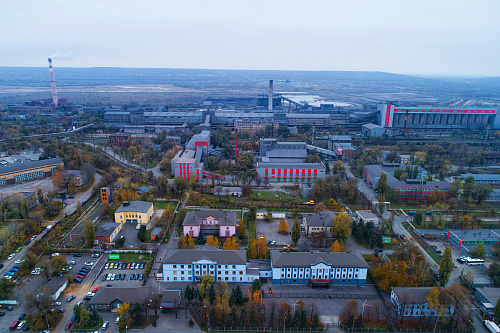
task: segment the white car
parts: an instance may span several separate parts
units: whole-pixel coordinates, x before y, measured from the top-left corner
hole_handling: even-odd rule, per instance
[[[11,254],[6,258],[9,260],[13,259],[15,255],[15,253]]]
[[[88,261],[84,263],[86,264],[84,265],[90,266],[94,265],[94,262]]]
[[[40,268],[36,268],[30,272],[32,273],[30,274],[35,275],[40,275],[41,273],[41,272]]]
[[[94,253],[94,255],[93,253],[91,257],[94,258],[99,258],[100,254],[96,253]]]
[[[36,235],[35,235],[31,237],[31,241],[34,241],[32,240],[36,239]]]
[[[16,264],[20,264],[24,262],[26,260],[23,259],[21,260],[16,260],[15,262]]]
[[[89,292],[88,291],[87,296],[92,296],[92,297],[96,294],[93,292]]]
[[[102,326],[101,329],[103,330],[107,329],[109,322],[110,321],[105,321]]]
[[[53,303],[57,306],[61,306],[62,303],[59,301],[57,301]]]
[[[12,276],[8,275],[4,276],[4,278],[8,280],[12,279]]]
[[[50,256],[53,257],[58,256],[61,254],[59,253],[54,253]]]
[[[70,260],[72,261],[68,261],[69,266],[70,265],[72,265],[76,264],[76,261],[75,260]]]

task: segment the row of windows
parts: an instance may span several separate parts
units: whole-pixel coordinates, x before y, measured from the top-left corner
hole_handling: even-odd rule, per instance
[[[20,182],[28,180],[33,179],[44,177],[44,172],[40,170],[41,171],[36,171],[22,174],[14,176],[15,182]]]
[[[322,279],[323,277],[324,279],[331,278],[353,278],[353,276],[356,280],[358,278],[358,274],[357,273],[353,275],[351,274],[333,274],[329,275],[328,273],[323,274],[325,275],[319,274],[317,275],[312,273],[311,278],[314,278],[312,279],[318,278]],[[286,278],[309,278],[311,274],[307,273],[303,274],[303,273],[296,274],[296,273],[292,274],[288,273],[287,275],[286,273]],[[285,274],[281,274],[281,278],[285,278]]]
[[[244,281],[243,277],[239,277],[239,279],[236,277],[228,278],[230,277],[219,277],[218,276],[217,281]],[[193,280],[191,276],[185,277],[181,276],[179,280],[178,277],[173,277],[173,281],[191,281]],[[253,281],[253,278],[248,276],[246,281]],[[170,281],[170,277],[166,277],[166,281]]]
[[[207,269],[207,267],[213,270],[215,265],[193,265],[195,266],[195,269],[199,269],[200,267],[201,266],[203,270],[204,269]],[[231,266],[231,268],[235,269],[236,267],[236,265],[221,265],[217,265],[217,268],[220,269],[224,266],[225,269],[227,269]],[[178,265],[181,269],[185,268],[185,266],[187,266],[188,270],[189,268],[190,270],[192,265],[184,265],[182,264],[180,265],[175,264],[174,263],[173,268],[177,268]]]
[[[6,178],[0,178],[0,185],[6,185],[7,183]]]
[[[208,273],[211,275],[215,275],[214,272],[215,271],[195,271],[195,275],[204,275]],[[218,271],[219,274],[224,275],[237,275],[237,272],[235,271]],[[177,271],[173,271],[173,275],[178,275],[177,272],[181,273],[179,275],[188,275],[192,273],[189,271]],[[245,273],[242,271],[238,271],[239,276],[240,275],[242,275]]]
[[[331,273],[334,273],[335,271],[340,272],[350,272],[350,273],[359,271],[359,268],[354,268],[356,269],[350,268],[333,268],[331,269],[327,268],[323,269],[305,268],[282,268],[281,271],[284,272],[286,271],[291,272],[291,271],[295,272],[299,271],[300,272],[304,272],[302,271],[308,272],[312,271],[312,273],[319,272],[319,273],[331,271]]]

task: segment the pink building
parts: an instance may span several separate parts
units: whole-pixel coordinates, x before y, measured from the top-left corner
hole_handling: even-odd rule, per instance
[[[183,222],[183,234],[198,238],[200,231],[206,236],[218,233],[221,238],[226,238],[235,235],[238,223],[237,221],[236,212],[230,212],[219,210],[199,210],[201,211],[188,212]]]

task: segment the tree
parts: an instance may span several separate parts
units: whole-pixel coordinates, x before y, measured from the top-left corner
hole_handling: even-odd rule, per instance
[[[84,227],[84,234],[85,244],[90,248],[92,247],[95,239],[95,230],[92,221],[88,220],[86,220]]]
[[[116,315],[121,319],[122,319],[123,315],[129,312],[130,310],[130,304],[128,303],[123,303],[119,305],[116,311]]]
[[[244,218],[240,219],[238,227],[238,231],[240,235],[244,235],[245,233],[246,227],[243,219]]]
[[[202,232],[200,231],[198,236],[197,239],[197,244],[200,245],[204,245],[206,242],[206,240]]]
[[[424,218],[424,213],[421,211],[417,211],[414,217],[414,224],[417,226],[422,226],[423,221],[424,223],[425,216]]]
[[[446,308],[445,304],[441,304],[441,299],[442,299],[441,295],[442,291],[441,289],[437,287],[433,287],[429,292],[427,296],[428,307],[436,312],[436,316],[437,316],[433,332],[434,330],[435,332],[437,324],[440,318],[442,318],[446,313]]]
[[[44,287],[39,288],[24,295],[26,302],[25,307],[26,311],[29,315],[27,319],[29,327],[34,331],[42,330],[47,328],[47,321],[51,322],[57,314],[52,312],[53,304],[54,300],[53,300],[51,291],[49,289]]]
[[[236,237],[232,236],[234,237],[227,238],[224,243],[223,245],[223,249],[226,250],[237,250],[239,247],[239,245]]]
[[[73,309],[73,313],[75,317],[77,322],[81,321],[80,320],[80,316],[82,308],[82,306],[77,304],[78,305],[74,305]]]
[[[399,168],[395,170],[394,173],[394,177],[399,180],[402,174],[402,170]]]
[[[14,288],[15,286],[13,282],[4,278],[0,278],[0,299],[8,299],[8,297]]]
[[[453,198],[457,198],[459,196],[460,192],[463,187],[462,181],[459,179],[455,179],[451,184],[447,192],[448,195]]]
[[[80,312],[80,323],[83,327],[87,327],[90,323],[90,317],[89,313],[86,309],[82,309]]]
[[[489,267],[488,271],[488,275],[493,281],[495,285],[499,285],[500,283],[500,263],[496,262],[493,262]]]
[[[219,240],[218,238],[211,235],[210,234],[207,238],[206,243],[207,245],[211,245],[217,247],[219,246]]]
[[[59,273],[64,267],[68,265],[68,263],[66,257],[62,255],[60,255],[50,258],[52,269],[53,267],[53,271],[55,274],[59,274]]]
[[[442,191],[438,190],[434,190],[429,194],[428,199],[429,203],[433,205],[437,203],[443,203],[446,198],[446,196]]]
[[[292,237],[292,242],[293,242],[295,246],[299,240],[301,236],[300,224],[299,223],[298,217],[296,217],[294,221],[294,223],[292,227],[292,232],[291,239]]]
[[[347,303],[346,302],[342,310],[341,314],[342,314],[345,319],[346,317],[347,322],[346,324],[351,327],[354,323],[354,319],[358,316],[359,309],[358,308],[358,303],[354,300],[350,299]]]
[[[335,240],[332,245],[330,252],[345,252],[345,245],[337,240]]]
[[[256,259],[257,257],[257,248],[256,241],[255,239],[251,239],[247,247],[247,257],[252,259]]]
[[[83,213],[83,207],[80,201],[78,199],[77,202],[77,214],[80,215]]]
[[[63,171],[57,169],[53,171],[51,178],[54,188],[58,189],[62,189],[65,185]]]
[[[473,247],[473,251],[470,251],[469,254],[475,258],[480,259],[484,259],[485,257],[485,250],[486,252],[485,246],[483,242],[478,242],[480,243],[476,243]]]
[[[453,261],[450,247],[446,247],[444,251],[443,256],[440,263],[439,273],[440,281],[439,281],[441,286],[444,287],[448,282],[451,272],[453,268]]]
[[[332,229],[332,235],[337,238],[342,242],[346,241],[351,232],[352,227],[352,223],[350,217],[345,213],[340,213],[335,216]]]
[[[145,225],[141,225],[140,227],[137,235],[138,239],[141,243],[145,242],[146,238],[146,227]]]
[[[176,191],[180,193],[181,200],[183,197],[184,193],[188,187],[188,181],[182,177],[176,177],[174,180],[174,187]]]
[[[206,295],[206,294],[210,288],[213,282],[214,277],[210,275],[203,275],[199,290],[202,295]]]
[[[383,196],[385,194],[387,187],[387,175],[386,173],[382,173],[380,176],[377,187],[378,191],[379,194],[380,192]]]
[[[281,219],[279,222],[278,232],[284,235],[289,234],[290,231],[289,226],[285,219]]]
[[[500,299],[499,299],[496,304],[495,308],[494,313],[495,318],[500,318]]]
[[[257,240],[256,244],[257,258],[259,259],[263,259],[266,257],[267,253],[267,246],[266,239],[265,237],[261,237]]]

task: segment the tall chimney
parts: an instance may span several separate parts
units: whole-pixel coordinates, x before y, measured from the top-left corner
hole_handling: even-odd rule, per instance
[[[55,81],[53,72],[52,59],[50,58],[48,58],[50,74],[51,82],[52,93],[53,103],[55,108],[58,108],[58,98],[56,90]]]
[[[268,111],[272,111],[273,109],[273,80],[269,80],[269,96],[268,107]]]

